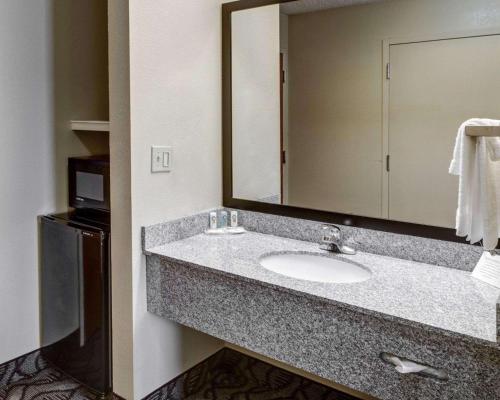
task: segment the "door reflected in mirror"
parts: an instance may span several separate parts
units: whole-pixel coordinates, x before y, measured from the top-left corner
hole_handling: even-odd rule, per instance
[[[339,7],[346,2],[335,0],[304,0],[237,11],[231,14],[232,114],[232,198],[295,206],[304,208],[451,228],[455,226],[458,179],[448,173],[457,130],[462,122],[473,117],[500,119],[500,0],[431,0],[351,1],[351,6]]]

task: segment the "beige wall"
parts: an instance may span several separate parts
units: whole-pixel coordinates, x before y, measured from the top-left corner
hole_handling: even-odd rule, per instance
[[[382,57],[382,40],[386,38],[483,29],[500,26],[500,1],[486,0],[398,0],[293,16],[289,18],[290,119],[289,138],[289,204],[377,217],[382,216],[382,175],[384,166],[382,160],[382,85],[384,77]]]
[[[259,200],[280,197],[280,96],[279,92],[280,84],[280,27],[279,4],[232,13],[232,66],[233,168],[233,196],[237,198]]]
[[[82,156],[92,154],[105,154],[109,153],[108,134],[99,132],[71,132],[69,121],[74,120],[109,120],[108,83],[107,15],[107,3],[100,0],[52,0],[53,26],[53,54],[54,127],[56,156],[57,192],[57,211],[67,210],[67,158],[73,156]]]
[[[107,150],[107,138],[93,134],[74,134],[69,128],[69,121],[74,118],[107,118],[107,81],[106,8],[100,0],[81,0],[69,2],[65,0],[5,0],[0,3],[0,52],[2,59],[0,66],[0,118],[2,122],[2,133],[0,137],[0,184],[3,190],[0,200],[0,252],[2,259],[0,282],[0,313],[2,317],[0,328],[0,363],[39,347],[38,245],[37,215],[67,210],[67,156],[102,152]]]
[[[114,392],[126,399],[133,399],[134,384],[133,353],[133,320],[132,243],[131,230],[132,208],[131,201],[130,94],[129,48],[129,14],[128,5],[121,0],[108,0],[109,40],[109,91],[110,113],[110,158],[112,225],[111,249],[112,287],[112,306],[113,378]]]
[[[114,382],[117,392],[128,399],[139,399],[214,352],[222,345],[220,341],[176,324],[147,312],[145,258],[142,254],[140,231],[141,227],[194,213],[221,205],[221,72],[221,9],[219,0],[165,0],[154,2],[130,1],[127,13],[120,0],[110,0],[111,130],[112,197],[113,217],[112,225],[113,237],[113,263]],[[174,148],[173,170],[169,173],[150,174],[150,149],[151,145],[168,145]],[[130,94],[130,107],[126,100]],[[116,326],[125,329],[121,333]]]

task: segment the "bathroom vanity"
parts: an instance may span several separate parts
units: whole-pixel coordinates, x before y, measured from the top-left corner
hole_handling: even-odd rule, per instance
[[[459,181],[448,172],[458,129],[464,121],[477,116],[500,120],[498,73],[500,65],[500,1],[472,0],[399,1],[275,0],[242,0],[222,4],[223,207],[240,210],[239,221],[249,232],[232,236],[210,236],[203,233],[208,227],[208,213],[147,227],[143,232],[143,248],[147,258],[148,311],[332,381],[358,392],[359,397],[389,400],[500,400],[500,290],[470,276],[483,251],[456,236],[455,227]],[[324,224],[338,224],[346,242],[335,243],[335,228],[322,229]]]
[[[147,262],[148,311],[258,353],[283,362],[376,398],[392,400],[415,399],[478,399],[490,400],[500,398],[500,347],[499,340],[500,290],[471,278],[468,270],[480,254],[480,249],[468,245],[348,227],[344,227],[349,245],[359,250],[355,255],[332,254],[319,249],[322,223],[243,211],[239,218],[250,232],[240,235],[212,236],[202,233],[207,227],[208,213],[144,228],[143,241]],[[369,279],[352,283],[325,283],[293,278],[266,269],[260,262],[267,255],[288,253],[317,255],[351,262],[371,272]],[[395,357],[427,366],[432,373],[400,373],[390,361]]]

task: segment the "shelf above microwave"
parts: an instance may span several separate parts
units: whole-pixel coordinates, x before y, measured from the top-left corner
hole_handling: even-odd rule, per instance
[[[109,121],[87,121],[75,120],[71,122],[71,129],[74,131],[93,131],[106,132],[110,132],[110,125]]]

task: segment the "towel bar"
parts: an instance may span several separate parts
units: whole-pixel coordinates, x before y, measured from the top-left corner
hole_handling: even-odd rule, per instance
[[[500,126],[468,126],[465,128],[465,132],[467,136],[476,137],[500,137]]]

